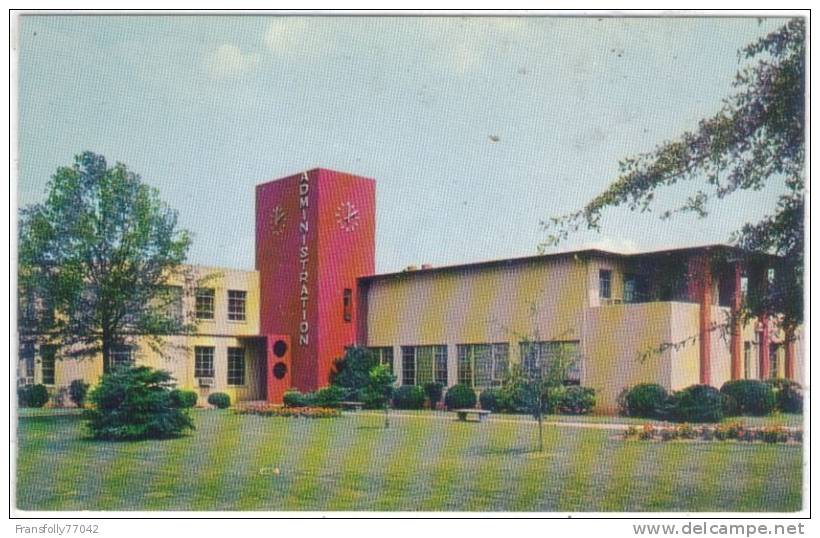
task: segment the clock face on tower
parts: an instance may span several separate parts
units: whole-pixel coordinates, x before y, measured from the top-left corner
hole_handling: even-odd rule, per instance
[[[280,235],[284,231],[285,225],[285,219],[286,215],[284,211],[281,207],[277,205],[272,211],[270,215],[270,224],[271,230],[274,235]]]
[[[337,222],[342,229],[348,232],[352,231],[360,224],[360,217],[359,212],[351,202],[344,202],[338,206],[335,216]]]

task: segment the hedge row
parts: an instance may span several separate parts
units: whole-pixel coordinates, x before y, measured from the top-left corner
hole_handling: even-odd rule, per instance
[[[802,391],[799,384],[792,381],[779,379],[770,381],[748,380],[738,380],[726,382],[720,390],[707,385],[693,385],[682,390],[669,394],[664,387],[656,384],[639,384],[623,392],[619,398],[620,414],[627,416],[683,422],[718,422],[726,416],[739,416],[743,415],[762,416],[777,411],[793,413],[802,413],[803,401]]]

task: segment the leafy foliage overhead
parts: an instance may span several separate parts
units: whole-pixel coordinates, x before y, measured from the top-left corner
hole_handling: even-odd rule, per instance
[[[171,307],[180,300],[179,288],[169,285],[172,274],[181,271],[190,243],[188,232],[177,228],[177,214],[161,201],[157,190],[147,185],[121,162],[110,168],[103,156],[86,152],[76,157],[74,166],[60,167],[49,182],[46,201],[21,209],[19,231],[19,289],[21,334],[26,335],[49,335],[79,354],[102,352],[107,372],[111,349],[132,334],[163,335],[191,330]]]
[[[783,182],[784,188],[773,213],[762,218],[759,222],[747,224],[731,238],[739,247],[750,252],[780,255],[785,262],[781,270],[789,279],[757,299],[750,309],[783,313],[787,327],[802,322],[805,153],[805,19],[797,18],[739,51],[739,59],[744,62],[736,76],[735,93],[726,99],[717,114],[700,121],[697,128],[659,146],[651,152],[622,160],[619,164],[620,175],[607,189],[578,211],[543,221],[541,226],[550,233],[542,247],[556,245],[581,228],[600,230],[602,213],[608,208],[625,206],[634,211],[649,212],[657,191],[662,187],[688,181],[699,184],[684,204],[661,215],[665,219],[678,212],[692,212],[702,217],[708,215],[707,204],[714,199],[721,199],[740,190],[759,190],[772,181]]]

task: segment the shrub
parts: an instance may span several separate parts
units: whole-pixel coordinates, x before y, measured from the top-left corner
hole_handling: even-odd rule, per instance
[[[560,396],[555,403],[554,409],[557,413],[577,415],[589,413],[596,404],[595,390],[591,388],[579,386],[569,386],[564,388]]]
[[[61,386],[54,391],[51,397],[52,402],[52,406],[56,408],[61,408],[65,407],[66,399],[68,395],[68,388],[64,386]]]
[[[724,413],[729,416],[736,415],[766,415],[771,413],[775,408],[776,401],[774,392],[771,386],[761,381],[748,379],[728,381],[721,387],[720,392],[726,396],[724,403]]]
[[[186,409],[194,407],[198,401],[198,395],[195,391],[178,389],[173,389],[170,394],[170,402],[173,407]]]
[[[414,385],[405,385],[400,387],[394,392],[393,399],[393,406],[397,409],[422,409],[425,401],[425,393],[421,387]]]
[[[799,383],[786,379],[775,379],[767,380],[766,383],[770,385],[774,391],[776,402],[776,408],[782,412],[791,413],[803,413],[803,396],[802,389]]]
[[[71,401],[78,407],[83,409],[89,388],[89,384],[80,379],[74,379],[69,386],[69,394]]]
[[[501,389],[493,388],[489,388],[482,391],[479,396],[479,401],[481,409],[493,412],[498,412],[505,411],[506,409],[503,392]]]
[[[387,413],[387,407],[394,393],[396,377],[392,372],[390,366],[386,364],[382,364],[374,367],[369,373],[369,384],[362,392],[362,402],[367,409],[384,409]]]
[[[228,394],[220,392],[216,392],[209,395],[207,401],[210,405],[214,406],[220,409],[224,409],[230,407],[231,403],[230,397]]]
[[[309,399],[312,405],[317,407],[334,408],[339,407],[345,396],[346,392],[343,388],[333,385],[317,390],[309,395]]]
[[[720,422],[723,417],[724,395],[713,387],[706,385],[693,385],[675,393],[671,396],[671,418],[680,422]]]
[[[285,392],[283,396],[283,402],[286,407],[307,407],[311,405],[310,396],[309,394],[302,394],[297,390],[293,389]]]
[[[89,401],[93,404],[93,408],[84,411],[88,429],[94,438],[110,440],[126,440],[177,437],[187,430],[195,429],[187,410],[172,407],[170,399],[172,379],[168,372],[143,366],[129,368],[118,368],[111,372],[102,376],[100,383],[89,393]]]
[[[42,408],[49,400],[49,394],[45,385],[41,384],[37,384],[35,385],[23,385],[18,388],[18,403],[20,407],[27,407]]]
[[[342,388],[344,392],[342,399],[350,399],[361,401],[364,391],[369,384],[369,372],[379,364],[377,356],[369,349],[365,347],[350,347],[345,350],[345,355],[334,362],[334,370],[331,374],[331,384]]]
[[[443,386],[441,383],[434,382],[430,383],[426,383],[423,388],[428,400],[430,404],[430,409],[435,409],[437,404],[441,401],[443,393]]]
[[[445,396],[445,404],[449,410],[465,408],[475,408],[477,401],[476,394],[472,388],[468,385],[459,383],[449,388]]]
[[[527,382],[523,369],[520,364],[513,364],[505,374],[502,382],[501,393],[501,401],[503,409],[509,412],[514,413],[529,412],[527,392]]]
[[[669,396],[665,388],[661,385],[649,383],[645,383],[636,385],[622,394],[620,405],[622,414],[627,416],[658,419],[665,418],[669,400]]]

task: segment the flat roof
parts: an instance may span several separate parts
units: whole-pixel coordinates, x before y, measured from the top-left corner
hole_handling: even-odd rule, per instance
[[[744,252],[740,248],[724,244],[709,244],[700,246],[653,250],[633,253],[623,253],[594,248],[590,248],[552,253],[510,258],[431,267],[427,268],[407,269],[401,271],[368,275],[357,277],[361,281],[369,281],[413,275],[430,274],[438,272],[478,269],[499,266],[510,266],[534,262],[552,260],[567,257],[597,256],[626,259],[660,255],[702,251],[719,250],[731,251],[739,253]]]

